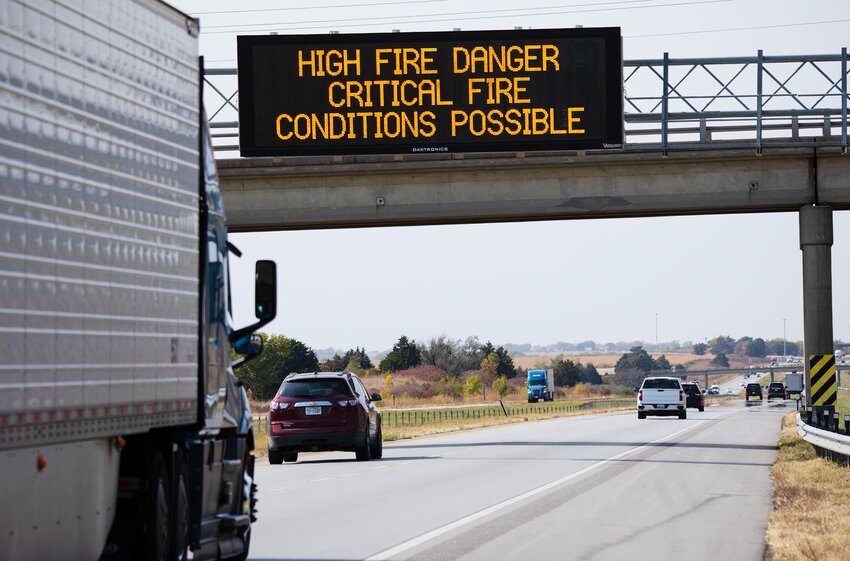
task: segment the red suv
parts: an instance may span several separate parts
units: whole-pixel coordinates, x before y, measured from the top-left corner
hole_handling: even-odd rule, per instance
[[[290,374],[285,378],[270,405],[268,420],[268,451],[270,463],[296,462],[299,451],[354,451],[358,461],[382,458],[381,414],[372,403],[381,400],[380,394],[369,395],[361,380],[351,372],[318,372],[306,374]]]

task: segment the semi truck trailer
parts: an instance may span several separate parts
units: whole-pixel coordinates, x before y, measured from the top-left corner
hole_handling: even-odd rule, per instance
[[[800,399],[804,390],[803,375],[800,373],[793,372],[786,375],[784,388],[785,394],[785,399],[789,399],[795,394],[799,400]]]
[[[233,324],[228,280],[230,260],[240,252],[228,239],[222,199],[201,101],[202,63],[198,56],[198,22],[160,1],[8,0],[0,3],[0,408],[0,477],[4,507],[0,512],[0,558],[5,560],[214,559],[247,557],[255,499],[252,421],[245,392],[232,369],[262,351],[262,341],[253,331],[275,318],[276,273],[273,261],[256,262],[255,323],[238,328]]]

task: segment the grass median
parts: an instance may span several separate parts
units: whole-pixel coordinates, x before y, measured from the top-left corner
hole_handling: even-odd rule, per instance
[[[382,410],[382,425],[383,441],[389,441],[477,428],[569,416],[604,413],[613,411],[633,409],[635,405],[634,399],[608,399],[606,400],[588,400],[529,404],[505,403],[505,410],[498,405],[491,406],[396,410]],[[256,447],[255,455],[259,457],[268,456],[266,422],[262,420],[254,423]]]
[[[767,558],[776,561],[847,561],[850,557],[850,511],[847,507],[850,502],[850,469],[816,456],[814,448],[796,434],[796,413],[790,413],[784,417],[777,459],[771,471],[773,482],[773,511],[770,518],[766,536],[769,552]]]

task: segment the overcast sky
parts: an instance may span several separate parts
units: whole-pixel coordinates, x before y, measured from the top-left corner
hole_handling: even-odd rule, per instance
[[[788,340],[803,339],[802,278],[797,213],[641,219],[585,220],[504,224],[234,234],[231,238],[245,253],[232,270],[237,325],[251,321],[253,261],[274,258],[279,268],[279,317],[264,330],[293,337],[313,347],[389,349],[402,333],[419,340],[444,334],[456,339],[472,335],[499,344],[646,340],[660,340],[701,341],[719,335],[781,338],[786,325]],[[315,0],[311,9],[298,2],[181,0],[172,4],[201,19],[201,49],[208,67],[236,67],[236,30],[241,34],[292,33],[427,31],[528,28],[621,27],[625,59],[699,57],[754,56],[760,48],[767,54],[838,54],[850,44],[850,3],[845,0],[774,0],[644,1],[534,0],[524,2],[433,0]],[[835,212],[833,258],[834,337],[850,340],[850,212]]]

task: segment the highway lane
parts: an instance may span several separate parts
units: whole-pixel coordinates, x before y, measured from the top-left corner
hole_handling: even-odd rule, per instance
[[[478,560],[613,560],[642,558],[634,553],[647,550],[655,558],[762,560],[763,536],[770,510],[769,466],[773,464],[781,414],[791,409],[778,403],[745,408],[740,402],[728,407],[709,407],[702,413],[690,409],[688,419],[662,418],[637,419],[635,413],[579,417],[518,424],[387,444],[383,461],[353,462],[353,454],[304,454],[296,465],[257,465],[256,476],[260,486],[259,519],[253,530],[251,559],[353,560],[357,559]]]
[[[744,395],[745,387],[747,383],[753,382],[757,382],[762,385],[767,385],[770,381],[770,377],[769,373],[761,372],[753,370],[749,375],[749,377],[739,376],[722,384],[719,384],[720,391],[720,395],[728,395],[727,389],[731,390],[731,394],[736,395]]]

